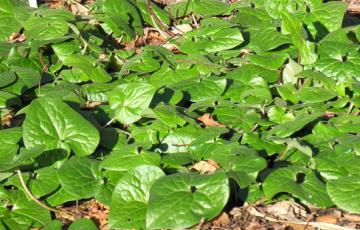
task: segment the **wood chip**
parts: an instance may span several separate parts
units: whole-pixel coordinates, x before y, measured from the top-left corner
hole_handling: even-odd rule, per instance
[[[352,214],[345,214],[343,215],[345,219],[353,222],[360,222],[360,215]]]
[[[316,216],[316,221],[318,222],[322,222],[326,223],[335,224],[338,222],[338,217],[334,215],[325,215],[317,217]]]

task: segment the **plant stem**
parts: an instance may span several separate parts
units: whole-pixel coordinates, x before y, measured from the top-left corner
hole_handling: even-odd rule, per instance
[[[19,169],[16,170],[17,173],[22,186],[27,195],[37,204],[43,208],[47,209],[48,210],[56,213],[60,213],[62,211],[48,206],[37,199],[28,188],[22,176],[21,170]]]
[[[164,31],[172,37],[174,34],[168,29],[166,24],[159,19],[154,12],[152,7],[151,4],[151,0],[146,0],[146,6],[153,24],[154,24],[154,26],[162,36],[166,39],[168,39],[169,36],[164,33]],[[158,26],[158,23],[162,28],[161,30]]]

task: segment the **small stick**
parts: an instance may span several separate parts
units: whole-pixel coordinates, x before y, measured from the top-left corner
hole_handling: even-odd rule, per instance
[[[198,30],[199,26],[195,17],[194,14],[191,14],[191,16],[196,28],[197,28]]]

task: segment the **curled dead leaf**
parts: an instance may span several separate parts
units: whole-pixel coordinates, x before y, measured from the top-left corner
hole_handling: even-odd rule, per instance
[[[196,119],[201,122],[206,126],[223,127],[224,127],[226,126],[214,120],[212,116],[208,113],[206,113]]]
[[[209,161],[200,161],[193,165],[192,169],[196,171],[201,173],[202,174],[211,174],[216,171],[219,167],[219,166],[215,161],[211,161],[211,163],[209,159]]]
[[[212,221],[212,225],[217,226],[225,226],[229,224],[230,220],[230,219],[227,213],[225,212],[222,213],[216,218]]]

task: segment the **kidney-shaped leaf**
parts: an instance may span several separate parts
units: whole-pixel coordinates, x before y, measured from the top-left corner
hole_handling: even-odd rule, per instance
[[[360,178],[357,176],[345,176],[339,178],[335,180],[331,180],[327,185],[327,190],[330,197],[334,202],[337,206],[347,211],[354,213],[360,213]]]
[[[146,225],[146,213],[150,187],[155,180],[166,174],[159,168],[154,166],[142,165],[127,172],[118,182],[113,193],[110,209],[110,222],[111,228],[134,229],[145,229]]]
[[[99,175],[99,163],[98,161],[83,157],[74,157],[65,162],[58,170],[58,178],[63,189],[67,192],[73,195],[79,199],[83,199],[88,198],[95,196],[102,186],[103,182]]]
[[[189,227],[197,223],[203,218],[210,220],[220,213],[229,198],[229,189],[228,180],[223,172],[208,176],[199,175],[194,173],[189,173],[187,174],[173,174],[169,176],[162,177],[155,181],[151,187],[147,215],[147,227],[153,229],[167,228],[171,229],[178,228],[184,228]]]
[[[45,150],[64,149],[68,151],[72,150],[77,155],[84,156],[93,153],[97,146],[100,139],[98,130],[90,123],[65,103],[58,99],[51,97],[43,97],[32,102],[26,116],[23,126],[23,136],[25,147],[30,148],[45,146]]]
[[[123,84],[119,86],[112,91],[109,96],[109,100],[110,106],[115,112],[115,118],[119,121],[124,124],[130,124],[135,122],[140,119],[142,114],[149,106],[154,94],[156,90],[152,85],[145,83],[135,82],[133,83]]]

